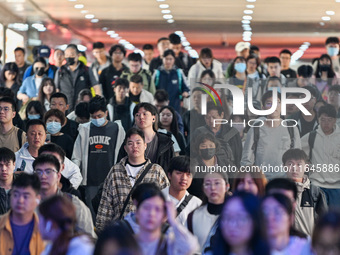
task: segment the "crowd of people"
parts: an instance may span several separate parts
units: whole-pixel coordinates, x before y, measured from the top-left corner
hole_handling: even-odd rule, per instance
[[[106,52],[104,43],[94,42],[92,51],[95,61],[89,66],[84,56],[73,43],[64,50],[55,49],[52,57],[50,47],[43,45],[33,49],[34,61],[31,65],[25,62],[26,51],[22,48],[15,48],[15,61],[3,64],[0,76],[0,254],[89,255],[120,254],[145,255],[162,254],[183,255],[187,254],[280,255],[300,254],[305,255],[340,254],[340,106],[340,78],[339,38],[327,37],[324,52],[310,64],[302,64],[294,71],[290,66],[292,53],[284,48],[279,54],[262,60],[259,47],[243,42],[236,43],[235,49],[236,57],[224,71],[210,48],[201,49],[198,60],[193,59],[183,50],[180,37],[173,33],[166,37],[160,38],[157,43],[158,56],[154,58],[155,50],[152,44],[143,45],[143,54],[136,52],[127,53],[123,45],[115,44]],[[236,115],[236,104],[244,99],[244,112]]]

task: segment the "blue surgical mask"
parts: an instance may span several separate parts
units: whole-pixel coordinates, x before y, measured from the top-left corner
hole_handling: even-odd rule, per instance
[[[104,125],[106,121],[106,119],[107,118],[103,117],[98,119],[92,119],[91,117],[91,123],[97,127],[100,127]]]
[[[52,135],[57,133],[60,132],[61,128],[61,123],[59,122],[53,122],[55,121],[47,123],[46,128],[48,132],[48,133],[52,134]]]
[[[38,119],[40,119],[40,115],[39,114],[35,114],[35,115],[28,114],[28,116],[27,116],[29,120]]]
[[[238,72],[241,73],[245,72],[246,68],[246,63],[237,63],[234,65],[234,69]]]
[[[281,88],[280,87],[276,87],[277,88],[277,92],[280,93],[281,93]],[[274,87],[270,87],[269,86],[268,91],[273,91],[273,89]]]
[[[332,57],[338,55],[339,51],[339,48],[333,47],[327,47],[327,51],[328,55]]]

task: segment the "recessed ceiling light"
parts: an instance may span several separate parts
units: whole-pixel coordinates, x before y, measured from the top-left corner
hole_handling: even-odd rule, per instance
[[[166,9],[169,8],[169,5],[167,4],[161,4],[158,6],[162,9]]]
[[[168,19],[167,22],[170,23],[174,23],[176,21],[173,19]]]
[[[329,15],[334,15],[336,13],[333,11],[326,11],[326,14]]]
[[[90,11],[86,10],[81,10],[81,13],[84,14],[88,13]]]
[[[157,0],[157,2],[164,2],[166,0]]]
[[[244,16],[243,15],[243,20],[252,20],[252,17],[248,15]]]
[[[323,22],[318,23],[322,26],[324,26],[326,24]]]
[[[68,0],[71,2],[76,2],[78,0]]]
[[[115,31],[111,30],[109,31],[107,31],[107,35],[110,35],[115,33]]]
[[[167,10],[162,10],[161,13],[166,14],[172,13],[170,12],[172,11],[165,9]]]
[[[254,5],[246,5],[246,9],[247,8],[251,9],[255,7]]]
[[[242,20],[242,23],[245,24],[250,24],[251,23],[250,20]]]
[[[120,36],[116,33],[112,34],[109,36],[112,38],[118,38]]]
[[[310,46],[312,44],[309,42],[305,42],[302,44]]]
[[[173,17],[173,15],[169,14],[163,15],[163,18],[166,19],[172,19]]]
[[[186,41],[181,43],[183,44],[181,45],[185,46],[185,47],[190,45],[190,43]]]
[[[98,23],[99,21],[99,19],[95,18],[96,19],[92,19],[91,22],[94,23]]]
[[[325,21],[330,21],[332,19],[328,16],[323,16],[321,19]]]
[[[175,35],[176,34],[180,36],[184,36],[184,35],[183,31],[175,31]]]
[[[84,16],[86,17],[84,18],[89,19],[93,19],[95,16],[92,14],[88,14]]]
[[[340,0],[336,0],[334,1],[340,3]]]
[[[109,29],[107,27],[103,27],[102,30],[103,31],[107,31]]]
[[[247,2],[256,2],[256,0],[247,0]]]
[[[244,30],[247,31],[251,31],[253,29],[250,27],[244,27]]]
[[[74,8],[79,9],[85,8],[84,7],[84,5],[82,4],[76,4],[74,7]]]
[[[253,11],[251,10],[244,10],[244,14],[253,14]]]

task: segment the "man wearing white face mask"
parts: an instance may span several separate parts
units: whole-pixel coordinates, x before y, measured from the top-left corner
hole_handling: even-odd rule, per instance
[[[340,72],[340,64],[338,55],[339,53],[339,39],[336,37],[329,37],[326,39],[325,46],[327,50],[327,54],[331,57],[332,61],[332,65],[335,72]]]
[[[79,125],[79,134],[75,143],[72,157],[72,161],[80,167],[83,178],[82,184],[85,185],[85,197],[87,205],[92,209],[91,200],[97,193],[99,185],[103,183],[109,171],[114,164],[116,164],[119,150],[123,142],[125,135],[124,129],[119,121],[112,122],[107,120],[107,116],[108,112],[106,106],[105,98],[96,95],[89,103],[89,109],[91,121],[87,123]]]

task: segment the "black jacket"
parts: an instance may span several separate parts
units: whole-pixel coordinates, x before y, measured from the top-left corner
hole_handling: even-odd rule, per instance
[[[174,156],[173,142],[170,134],[164,134],[159,132],[155,132],[158,137],[158,141],[157,158],[156,162],[151,162],[158,164],[167,172],[171,158],[175,157]],[[127,156],[126,152],[124,149],[124,144],[123,144],[120,149],[117,162],[119,162],[123,157]]]

